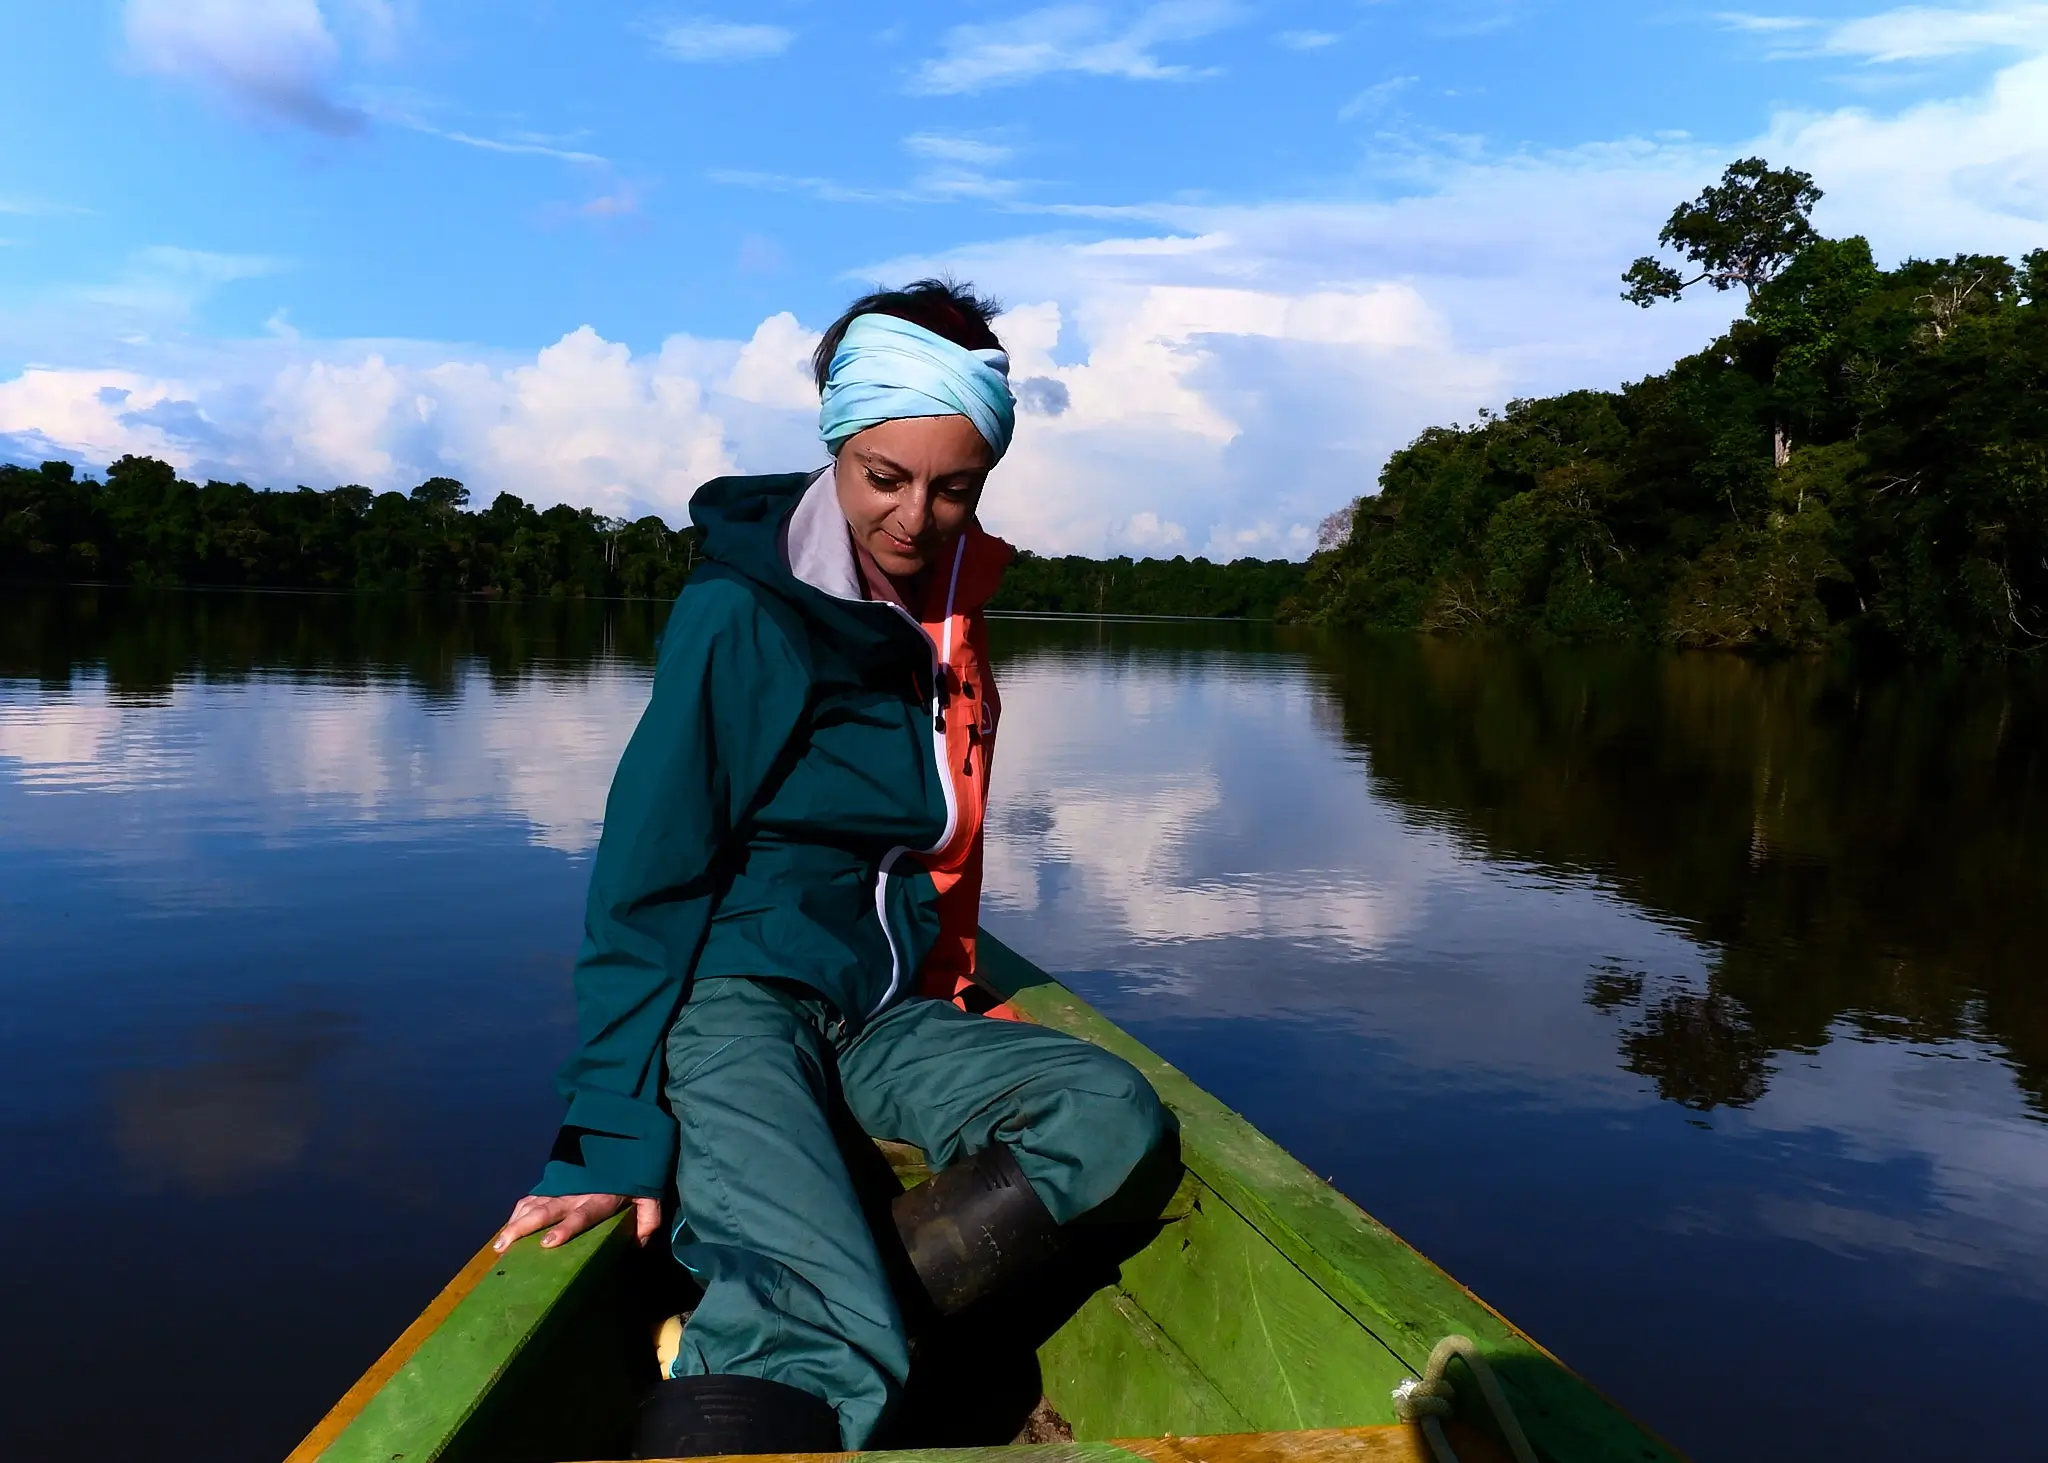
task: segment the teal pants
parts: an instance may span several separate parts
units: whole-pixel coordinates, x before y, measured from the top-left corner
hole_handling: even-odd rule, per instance
[[[939,1169],[994,1143],[1005,1143],[1048,1211],[1063,1224],[1099,1208],[1152,1157],[1166,1151],[1176,1126],[1140,1073],[1128,1063],[1086,1042],[1044,1028],[973,1015],[929,998],[906,1000],[849,1037],[827,1003],[788,985],[743,977],[698,982],[669,1035],[667,1093],[681,1130],[674,1252],[705,1292],[686,1328],[674,1375],[737,1374],[776,1380],[822,1397],[838,1410],[845,1447],[862,1448],[900,1395],[910,1365],[903,1322],[827,1112],[836,1096],[868,1136],[916,1144]]]

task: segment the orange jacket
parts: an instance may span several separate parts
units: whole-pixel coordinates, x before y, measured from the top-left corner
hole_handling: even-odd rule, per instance
[[[1011,1017],[975,979],[975,954],[983,865],[983,827],[1001,702],[990,669],[983,607],[999,586],[1015,550],[975,524],[964,531],[951,555],[928,580],[917,616],[936,648],[943,684],[939,698],[956,812],[951,839],[933,853],[919,856],[937,888],[942,933],[919,970],[918,993],[952,1001],[963,1008]]]

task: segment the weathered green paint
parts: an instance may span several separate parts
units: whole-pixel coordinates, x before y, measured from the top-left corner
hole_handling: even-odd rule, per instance
[[[1245,1416],[1123,1287],[1098,1290],[1069,1322],[1038,1351],[1046,1397],[1080,1437],[1098,1438],[1229,1433],[1250,1430]]]
[[[1450,1331],[1473,1336],[1494,1363],[1540,1453],[1554,1463],[1664,1463],[1677,1457],[1449,1277],[1191,1081],[986,933],[981,945],[983,971],[1030,1018],[1096,1042],[1137,1064],[1180,1118],[1188,1176],[1162,1216],[1161,1232],[1039,1349],[1044,1392],[1084,1441],[1071,1445],[890,1453],[895,1463],[1134,1463],[1132,1454],[1093,1440],[1371,1425],[1392,1422],[1390,1391]],[[624,1457],[633,1401],[653,1375],[647,1322],[655,1286],[615,1222],[554,1252],[517,1244],[396,1372],[320,1457],[320,1463],[552,1463],[565,1458]],[[923,1176],[915,1153],[889,1152],[900,1183]]]
[[[1322,1289],[1210,1190],[1198,1196],[1189,1216],[1174,1223],[1178,1243],[1154,1244],[1125,1264],[1121,1284],[1230,1401],[1253,1431],[1392,1424],[1391,1391],[1409,1372],[1369,1331],[1353,1323]]]
[[[1324,1182],[1239,1116],[986,931],[978,944],[981,973],[1029,1018],[1090,1040],[1134,1062],[1181,1120],[1184,1158],[1189,1168],[1254,1239],[1262,1240],[1354,1327],[1368,1334],[1400,1370],[1419,1372],[1436,1340],[1455,1331],[1474,1338],[1493,1365],[1539,1451],[1569,1463],[1665,1463],[1676,1455],[1416,1250]],[[1184,1346],[1220,1320],[1213,1305],[1177,1314],[1170,1296],[1199,1297],[1205,1283],[1241,1306],[1256,1302],[1271,1315],[1270,1293],[1296,1294],[1248,1241],[1236,1253],[1252,1257],[1248,1279],[1234,1278],[1221,1261],[1231,1246],[1215,1239],[1217,1269],[1203,1262],[1187,1267],[1192,1282],[1178,1287],[1157,1274],[1159,1244],[1127,1266],[1124,1287]],[[1322,1370],[1308,1353],[1331,1347],[1348,1326],[1304,1333],[1293,1324],[1309,1317],[1291,1298],[1282,1309],[1289,1323],[1262,1330],[1273,1339],[1274,1359],[1261,1374],[1273,1384],[1283,1377],[1298,1390],[1253,1400],[1231,1396],[1264,1426],[1330,1426],[1331,1420],[1294,1424],[1266,1421],[1308,1397],[1316,1408],[1341,1406],[1339,1388],[1316,1381]],[[1341,1418],[1345,1425],[1369,1425],[1391,1417],[1386,1401],[1358,1398],[1363,1414]],[[1357,1365],[1377,1381],[1384,1371],[1361,1358]]]
[[[452,1463],[461,1459],[560,1458],[551,1443],[557,1437],[580,1453],[588,1414],[601,1409],[610,1430],[619,1431],[641,1384],[631,1373],[631,1361],[603,1343],[610,1326],[587,1324],[613,1311],[633,1247],[616,1218],[565,1246],[548,1251],[531,1240],[513,1247],[320,1456],[320,1463]]]

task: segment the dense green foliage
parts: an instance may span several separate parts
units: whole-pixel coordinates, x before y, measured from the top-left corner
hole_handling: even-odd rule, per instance
[[[1878,268],[1866,240],[1813,238],[1755,283],[1744,316],[1707,349],[1618,392],[1584,391],[1515,403],[1469,427],[1432,428],[1387,463],[1378,494],[1357,504],[1348,538],[1316,559],[1290,617],[1329,623],[1450,631],[1491,630],[1574,639],[1644,638],[1688,646],[1810,650],[1853,639],[1923,656],[2031,651],[2048,640],[2048,250],[2013,263],[1981,254]]]
[[[501,494],[483,511],[467,511],[468,491],[452,479],[433,478],[404,494],[350,485],[324,491],[260,492],[238,483],[190,484],[162,461],[130,456],[113,463],[103,482],[77,476],[67,463],[46,463],[38,470],[0,465],[0,576],[46,581],[85,580],[163,586],[191,584],[323,589],[427,590],[521,596],[673,596],[697,559],[693,532],[671,530],[656,516],[630,522],[560,505],[541,512],[511,494]]]
[[[989,607],[998,611],[1273,619],[1277,605],[1300,589],[1305,567],[1293,561],[1242,559],[1221,565],[1204,558],[1090,560],[1074,556],[1048,558],[1023,551],[1009,569],[1002,589]]]
[[[169,465],[149,458],[123,457],[99,481],[79,477],[68,463],[50,462],[37,469],[0,465],[0,577],[32,581],[365,590],[419,590],[521,597],[673,597],[698,561],[695,530],[673,530],[653,515],[631,522],[561,505],[540,512],[511,494],[500,494],[486,510],[469,512],[467,489],[451,479],[433,478],[404,494],[348,485],[327,491],[260,492],[240,483],[186,483]],[[1299,587],[1304,566],[1286,561],[1129,560],[1050,559],[1022,553],[992,607],[998,610],[1271,618],[1277,604]]]

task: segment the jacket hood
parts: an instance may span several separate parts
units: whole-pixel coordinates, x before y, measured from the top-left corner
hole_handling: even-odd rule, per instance
[[[894,606],[870,601],[865,594],[829,467],[810,473],[716,479],[700,488],[690,505],[691,520],[702,534],[705,557],[777,596],[850,654],[914,648],[922,660],[931,650],[921,634]],[[927,599],[942,600],[953,613],[974,613],[993,594],[1014,551],[973,523],[947,564],[935,565]]]
[[[859,663],[910,656],[913,663],[929,658],[921,635],[888,605],[871,603],[835,582],[824,588],[793,572],[785,545],[790,521],[814,484],[829,481],[820,473],[718,478],[701,487],[691,501],[691,520],[703,535],[702,551],[708,560],[756,586],[790,608],[806,623],[814,644],[821,641]],[[850,543],[845,554],[851,564]]]

